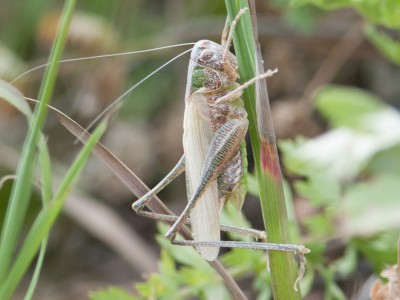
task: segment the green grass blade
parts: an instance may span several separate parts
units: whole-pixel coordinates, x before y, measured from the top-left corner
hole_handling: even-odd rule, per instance
[[[40,134],[39,142],[40,156],[39,154],[40,168],[42,175],[41,183],[43,207],[52,199],[52,193],[51,189],[52,185],[51,163],[49,154],[44,136]],[[28,123],[31,119],[33,114],[32,113],[29,106],[21,93],[7,82],[0,80],[0,97],[12,105],[27,117]],[[24,299],[28,300],[32,298],[39,277],[47,243],[47,237],[42,241],[42,246],[38,258],[37,264],[29,287],[26,295]]]
[[[54,197],[54,200],[39,214],[27,236],[22,247],[21,248],[7,278],[6,279],[0,290],[0,299],[7,300],[11,298],[12,294],[35,256],[38,249],[44,237],[46,237],[60,212],[64,204],[66,197],[70,190],[72,185],[79,175],[92,150],[106,129],[106,123],[102,122],[96,129],[83,148],[67,173]]]
[[[291,243],[289,232],[288,221],[283,190],[283,183],[279,165],[279,160],[274,139],[275,139],[273,131],[268,132],[268,144],[265,144],[266,141],[261,141],[258,129],[255,86],[252,86],[245,90],[243,96],[246,108],[249,118],[249,130],[257,175],[260,187],[260,197],[265,227],[268,237],[268,241],[274,243]],[[269,254],[272,286],[274,299],[301,299],[301,293],[294,290],[294,285],[297,275],[298,268],[295,265],[292,253],[288,253],[275,251],[270,251]],[[242,16],[235,31],[234,40],[235,52],[238,60],[240,76],[243,83],[256,76],[256,52],[255,43],[250,15],[247,13]],[[241,7],[249,7],[247,1],[243,0],[234,1],[230,0],[226,0],[226,4],[229,17],[232,21],[237,14]],[[261,130],[272,130],[268,124],[264,124]]]
[[[53,196],[52,187],[53,186],[52,179],[51,161],[46,141],[43,135],[41,135],[39,141],[39,161],[41,173],[41,181],[40,188],[41,186],[42,205],[44,210],[47,207],[51,200]],[[28,300],[32,299],[35,290],[38,282],[42,267],[47,246],[48,236],[43,238],[40,249],[35,268],[31,281],[26,294],[23,300]]]
[[[29,121],[32,116],[32,112],[28,104],[23,97],[22,93],[10,84],[0,79],[0,99],[3,99],[14,107],[28,118]]]
[[[39,155],[40,169],[42,174],[40,187],[41,185],[43,208],[52,198],[52,181],[51,162],[50,157],[44,136],[41,133],[39,140],[38,148],[40,153]],[[27,117],[28,123],[31,119],[33,114],[32,113],[29,106],[21,93],[7,82],[0,80],[0,98],[1,98],[8,102]],[[38,258],[34,273],[26,295],[24,299],[27,300],[31,299],[33,295],[39,276],[44,257],[47,241],[47,237],[42,241],[42,246]]]
[[[17,178],[12,188],[11,194],[6,214],[0,241],[0,288],[4,288],[5,280],[5,276],[11,263],[13,254],[22,226],[28,205],[32,189],[33,173],[37,142],[46,117],[47,109],[46,105],[49,103],[54,87],[58,66],[57,61],[59,61],[65,43],[69,25],[72,15],[73,8],[75,4],[75,0],[68,0],[64,9],[56,39],[50,55],[49,62],[50,64],[46,70],[43,82],[39,95],[40,104],[35,111],[23,148],[22,153],[21,160],[17,170]]]
[[[52,176],[51,161],[45,137],[41,134],[38,145],[39,151],[39,160],[41,175],[41,184],[40,184],[42,199],[42,204],[44,207],[51,202],[49,201],[53,198],[53,194],[52,187],[53,187]]]
[[[28,300],[32,299],[38,282],[41,271],[43,264],[47,246],[48,241],[48,237],[44,237],[41,244],[38,256],[37,261],[33,275],[24,299],[24,300]]]

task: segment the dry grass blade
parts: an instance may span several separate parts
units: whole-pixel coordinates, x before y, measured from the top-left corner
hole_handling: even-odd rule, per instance
[[[124,222],[122,222],[118,215],[111,209],[107,206],[86,196],[84,196],[76,192],[72,192],[64,206],[63,210],[72,219],[93,236],[97,237],[102,242],[128,261],[134,268],[146,273],[156,271],[156,254],[145,248],[143,239]],[[21,156],[15,150],[4,145],[0,145],[0,165],[9,169],[15,169],[18,163],[18,158]],[[1,178],[0,183],[0,187],[7,180],[11,180],[15,179],[15,175],[8,175]],[[40,190],[40,183],[36,182],[35,188]],[[54,177],[53,182],[60,182],[60,178]],[[55,184],[54,190],[57,188]],[[141,253],[138,257],[137,253]]]
[[[95,147],[93,153],[103,161],[120,179],[131,191],[136,197],[140,197],[146,194],[149,190],[147,186],[121,161],[115,156],[104,146],[99,142]],[[70,131],[74,136],[78,138],[84,143],[86,142],[90,135],[79,124],[60,112],[58,112],[58,117],[62,125]],[[148,208],[157,213],[173,215],[173,213],[163,204],[159,198],[155,197],[148,203]]]

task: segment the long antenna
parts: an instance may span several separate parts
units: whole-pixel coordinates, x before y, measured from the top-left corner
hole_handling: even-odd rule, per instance
[[[123,98],[131,92],[137,87],[160,70],[166,66],[180,57],[191,51],[193,49],[189,49],[179,54],[165,63],[142,79],[126,91],[115,100],[102,111],[84,130],[89,131],[96,123],[102,117],[108,112],[115,106],[122,101]]]
[[[136,51],[125,52],[119,53],[108,54],[92,56],[76,58],[61,60],[57,63],[63,63],[80,61],[97,59],[101,58],[114,57],[127,55],[143,53],[156,51],[183,46],[192,46],[196,43],[183,43],[181,44],[171,45],[160,47],[155,48]],[[28,74],[39,69],[41,69],[50,65],[50,63],[46,63],[35,67],[31,69],[26,71],[18,76],[10,82],[11,84]]]

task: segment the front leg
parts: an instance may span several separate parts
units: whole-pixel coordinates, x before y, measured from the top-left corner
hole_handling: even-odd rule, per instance
[[[248,125],[248,119],[233,119],[221,126],[212,139],[210,145],[204,167],[202,173],[200,184],[196,189],[184,210],[178,219],[167,233],[165,237],[170,240],[173,241],[177,233],[183,225],[188,217],[191,211],[205,191],[209,184],[217,178],[225,167],[227,163],[238,151],[247,131]]]
[[[183,155],[176,165],[165,178],[160,181],[155,187],[142,197],[136,201],[132,204],[132,208],[137,212],[141,211],[146,204],[157,194],[166,186],[178,176],[185,170],[185,159],[184,155]]]

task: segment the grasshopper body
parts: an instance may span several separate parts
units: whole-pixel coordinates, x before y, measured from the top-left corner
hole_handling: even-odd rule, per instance
[[[183,139],[186,169],[187,188],[188,200],[192,199],[197,190],[207,186],[191,212],[190,217],[193,236],[195,240],[204,241],[220,241],[219,213],[223,206],[228,199],[235,199],[240,207],[244,196],[240,185],[244,170],[244,160],[240,146],[247,129],[247,114],[243,106],[240,92],[231,96],[229,102],[215,103],[219,99],[228,94],[239,86],[236,82],[238,77],[236,57],[230,52],[224,57],[225,47],[212,41],[202,40],[195,44],[191,55],[188,72],[188,80],[185,99],[184,135]],[[211,260],[215,259],[218,253],[218,248],[204,247],[197,248],[205,259]],[[220,149],[220,153],[215,153]]]

